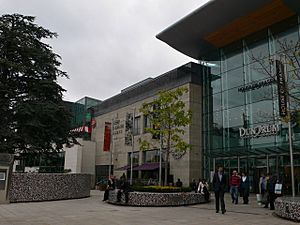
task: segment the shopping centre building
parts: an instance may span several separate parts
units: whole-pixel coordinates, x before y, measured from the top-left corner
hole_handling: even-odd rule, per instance
[[[157,38],[186,55],[198,60],[201,64],[206,65],[202,74],[203,81],[202,92],[202,128],[201,133],[202,143],[201,150],[203,158],[203,176],[208,177],[218,164],[224,165],[228,172],[235,168],[241,171],[247,171],[253,183],[253,189],[255,192],[259,178],[262,173],[270,172],[279,174],[288,190],[291,188],[288,124],[285,122],[286,114],[290,112],[299,119],[299,106],[300,88],[299,83],[300,73],[299,62],[300,58],[299,51],[300,47],[299,38],[300,29],[299,25],[300,1],[294,0],[254,0],[250,1],[232,0],[215,0],[208,3],[158,34]],[[292,148],[294,155],[296,191],[300,180],[300,127],[296,122],[292,122]],[[284,78],[286,74],[288,78],[289,98],[285,93]],[[285,62],[290,62],[287,66]]]
[[[126,88],[119,94],[103,101],[93,108],[95,123],[91,133],[91,144],[86,142],[81,147],[80,154],[75,155],[65,166],[81,171],[79,167],[90,167],[89,172],[95,166],[94,176],[96,182],[102,177],[106,177],[111,173],[118,177],[125,173],[129,178],[131,169],[131,155],[133,160],[133,179],[158,179],[159,163],[159,150],[154,148],[147,151],[141,151],[138,141],[141,137],[151,140],[152,136],[144,130],[151,124],[139,109],[144,102],[151,102],[160,90],[173,90],[179,87],[186,87],[189,91],[181,98],[193,114],[192,123],[185,128],[184,140],[193,147],[183,154],[171,156],[168,173],[170,180],[180,178],[186,186],[192,179],[205,178],[209,179],[218,164],[222,164],[229,173],[234,169],[248,172],[252,183],[252,191],[257,191],[259,177],[264,173],[270,172],[279,174],[288,192],[291,188],[290,151],[292,147],[295,168],[296,190],[299,195],[300,167],[300,127],[299,123],[300,117],[299,108],[300,100],[300,46],[299,42],[300,28],[300,0],[216,0],[209,2],[156,35],[158,39],[166,43],[180,52],[195,59],[199,63],[188,63],[173,70],[154,78],[150,78]],[[292,145],[289,144],[288,113],[294,118],[291,124]],[[89,157],[83,155],[88,151]],[[288,79],[286,83],[285,75]]]

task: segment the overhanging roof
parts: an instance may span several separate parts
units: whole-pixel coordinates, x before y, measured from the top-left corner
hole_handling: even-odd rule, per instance
[[[242,38],[248,35],[263,29],[269,26],[292,16],[297,13],[300,14],[300,0],[216,0],[212,0],[185,17],[176,23],[167,28],[156,36],[159,39],[182,53],[195,59],[199,59],[205,54],[213,50],[224,46]]]

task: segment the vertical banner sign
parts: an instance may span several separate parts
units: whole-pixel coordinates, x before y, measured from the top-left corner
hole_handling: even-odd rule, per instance
[[[278,60],[276,60],[276,70],[278,91],[279,109],[279,113],[281,117],[286,117],[287,115],[287,98],[286,91],[287,93],[286,86],[285,75],[284,66],[282,62]]]
[[[111,135],[111,123],[107,122],[105,122],[104,138],[103,151],[110,151]]]
[[[130,146],[132,145],[132,140],[133,124],[133,113],[128,113],[126,114],[125,131],[125,145]]]

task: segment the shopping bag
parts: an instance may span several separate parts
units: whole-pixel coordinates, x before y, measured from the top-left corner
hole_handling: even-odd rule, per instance
[[[274,193],[277,194],[281,194],[282,192],[282,184],[276,183],[275,185],[275,189]]]
[[[260,194],[256,194],[257,202],[260,203],[261,203],[262,199],[262,195]]]

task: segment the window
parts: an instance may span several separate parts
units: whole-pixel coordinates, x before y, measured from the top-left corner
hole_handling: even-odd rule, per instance
[[[145,151],[144,154],[144,162],[147,163],[155,162],[159,162],[159,150],[148,150],[150,151]]]
[[[139,116],[137,117],[135,117],[134,122],[134,135],[139,135],[141,132],[141,117]]]
[[[4,181],[5,179],[5,177],[6,173],[4,172],[0,172],[0,180]]]
[[[143,125],[144,129],[144,133],[148,131],[145,130],[145,128],[151,128],[151,122],[149,116],[144,115],[143,120],[144,121]]]
[[[139,162],[139,152],[133,152],[133,164],[138,164]],[[131,152],[129,152],[128,155],[128,165],[132,164],[131,163]]]

